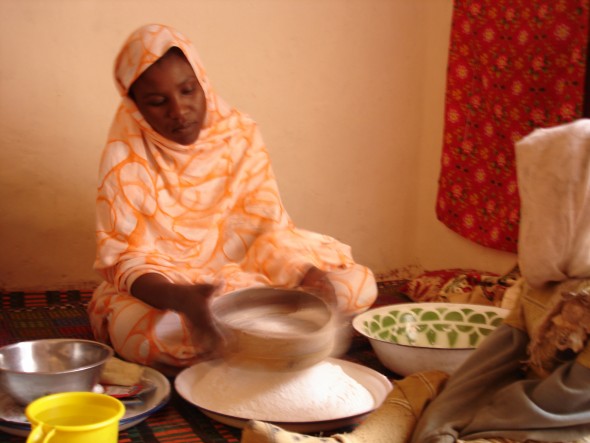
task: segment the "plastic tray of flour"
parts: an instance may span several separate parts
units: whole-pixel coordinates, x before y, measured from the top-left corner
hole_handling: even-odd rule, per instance
[[[266,421],[295,432],[310,433],[337,429],[353,425],[363,420],[366,415],[381,405],[392,389],[392,384],[384,375],[367,367],[340,359],[328,358],[324,362],[345,378],[341,386],[324,387],[318,386],[319,391],[324,393],[316,397],[309,395],[296,399],[290,398],[289,392],[281,394],[285,404],[292,408],[299,408],[304,416],[308,415],[315,418],[303,418],[294,410],[283,410],[281,406],[273,403],[275,397],[266,407],[264,402],[249,409],[250,405],[246,404],[245,409],[236,410],[236,404],[241,404],[235,396],[259,398],[257,391],[263,380],[279,380],[280,384],[283,377],[288,377],[285,373],[260,372],[254,375],[229,367],[221,360],[199,363],[182,371],[175,379],[175,387],[180,396],[195,406],[207,416],[224,424],[238,428],[243,428],[249,419]],[[327,408],[318,399],[326,395],[326,390],[342,391],[335,395],[346,397],[348,389],[358,392],[359,385],[365,388],[363,399],[355,402],[356,396],[345,400],[346,406],[341,410],[336,403]],[[333,377],[319,385],[328,385],[341,377]],[[269,388],[264,386],[262,390],[271,391],[274,397],[277,387]],[[215,376],[226,378],[221,380],[215,380]],[[284,386],[290,386],[289,380]],[[332,401],[328,394],[328,401]]]

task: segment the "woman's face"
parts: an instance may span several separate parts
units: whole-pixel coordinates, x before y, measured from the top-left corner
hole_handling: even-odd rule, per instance
[[[161,135],[170,140],[183,145],[189,145],[196,141],[202,128],[206,112],[206,101],[204,92],[191,66],[184,56],[180,51],[170,50],[155,63],[151,66],[132,84],[129,95],[133,98],[144,119]]]

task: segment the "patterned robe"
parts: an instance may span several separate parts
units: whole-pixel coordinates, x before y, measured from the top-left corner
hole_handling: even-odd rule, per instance
[[[187,365],[199,351],[199,343],[191,339],[192,329],[179,313],[154,309],[130,294],[130,288],[137,278],[147,273],[159,273],[174,283],[189,284],[207,283],[223,285],[222,293],[253,286],[296,287],[312,265],[326,272],[336,291],[338,307],[343,313],[352,314],[368,309],[378,293],[372,271],[354,262],[349,247],[334,238],[296,228],[283,206],[267,150],[256,123],[250,118],[224,102],[213,90],[194,47],[183,35],[168,27],[160,25],[147,25],[134,32],[125,43],[115,63],[115,78],[122,100],[114,119],[100,165],[97,202],[97,252],[95,268],[105,280],[95,292],[88,310],[96,339],[111,343],[117,352],[127,359],[144,364],[162,363],[177,366]],[[129,88],[140,75],[172,47],[180,48],[192,67],[205,94],[207,111],[198,139],[192,145],[181,145],[164,138],[147,123],[128,94]]]

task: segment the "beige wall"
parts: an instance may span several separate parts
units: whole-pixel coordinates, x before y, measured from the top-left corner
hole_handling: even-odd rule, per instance
[[[450,232],[435,219],[434,207],[440,150],[446,59],[452,0],[50,0],[0,0],[0,252],[0,289],[92,287],[98,280],[91,267],[94,255],[94,199],[97,164],[118,99],[111,77],[112,62],[123,40],[135,27],[152,21],[175,25],[196,43],[217,91],[228,101],[252,115],[260,124],[274,163],[285,204],[298,225],[335,236],[353,247],[356,259],[381,274],[410,264],[430,268],[466,266],[499,271],[509,268],[515,257],[479,247]]]

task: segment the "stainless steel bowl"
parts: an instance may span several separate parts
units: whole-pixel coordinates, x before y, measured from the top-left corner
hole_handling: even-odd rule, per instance
[[[115,352],[108,346],[94,341],[77,339],[43,339],[31,341],[25,341],[5,346],[0,349],[0,389],[4,390],[20,404],[25,405],[42,396],[53,393],[73,391],[91,391],[98,382],[104,364]]]

